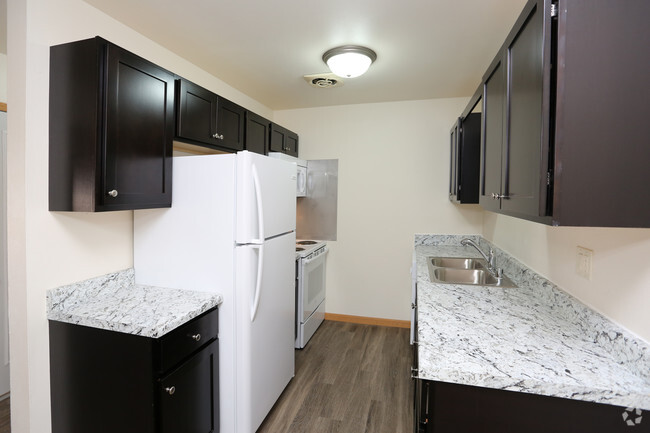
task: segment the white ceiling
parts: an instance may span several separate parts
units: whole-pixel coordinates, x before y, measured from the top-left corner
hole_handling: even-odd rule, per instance
[[[304,0],[84,0],[214,75],[272,109],[284,109],[360,103],[470,96],[478,86],[480,79],[527,0],[332,0],[321,2]],[[324,89],[311,88],[301,76],[328,71],[321,58],[328,48],[347,44],[364,45],[376,51],[379,57],[364,76],[346,80],[343,87]]]

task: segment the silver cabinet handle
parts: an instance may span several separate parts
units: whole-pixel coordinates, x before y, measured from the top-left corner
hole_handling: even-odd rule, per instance
[[[501,195],[497,193],[492,193],[491,195],[492,199],[496,200],[501,199],[509,199],[510,197],[506,195]]]
[[[216,133],[211,136],[216,139],[223,140],[224,138],[223,134],[219,135],[221,134]]]
[[[411,378],[413,379],[417,379],[418,377],[418,373],[419,373],[417,368],[411,367]]]
[[[198,342],[201,338],[201,334],[199,333],[196,334],[191,336],[191,338]]]
[[[173,395],[175,392],[175,386],[173,386],[165,388],[165,390],[169,395]]]
[[[109,190],[107,194],[112,197],[117,197],[118,195],[118,191],[114,189],[110,191]]]

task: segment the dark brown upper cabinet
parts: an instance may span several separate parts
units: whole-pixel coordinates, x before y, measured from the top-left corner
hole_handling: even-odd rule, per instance
[[[299,138],[297,134],[279,125],[272,123],[271,128],[269,151],[274,152],[281,152],[298,158],[298,152]]]
[[[481,99],[482,95],[480,90],[473,96],[468,107],[461,117],[455,122],[450,132],[450,185],[449,196],[451,201],[458,204],[479,203],[479,175],[480,151],[482,111]]]
[[[176,86],[177,90],[177,104],[176,111],[177,115],[176,134],[177,140],[230,152],[244,150],[244,135],[245,115],[246,109],[226,99],[215,94],[204,88],[184,79],[179,79]]]
[[[500,210],[500,202],[495,196],[501,194],[503,158],[503,130],[505,123],[505,104],[506,100],[505,85],[505,62],[503,58],[497,57],[488,70],[484,79],[483,90],[483,111],[480,162],[480,174],[479,203],[487,210],[496,211]]]
[[[647,78],[650,74],[650,58],[645,53],[650,43],[650,28],[647,24],[650,8],[648,0],[631,0],[623,3],[606,0],[529,0],[483,79],[483,129],[482,133],[480,202],[486,209],[547,224],[569,226],[650,227],[650,195],[646,192],[650,181],[650,172],[646,167],[650,154],[647,135],[645,110],[650,94]]]
[[[246,111],[245,143],[245,149],[260,154],[267,154],[269,149],[269,142],[271,121],[250,111]]]
[[[461,118],[458,118],[450,130],[450,170],[449,193],[450,201],[457,202],[458,192],[458,175],[457,171],[458,167],[458,148],[459,134]]]
[[[172,160],[172,143],[174,131],[174,74],[101,38],[95,38],[54,46],[50,50],[49,151],[49,211],[83,211],[88,212],[167,207],[171,206]]]

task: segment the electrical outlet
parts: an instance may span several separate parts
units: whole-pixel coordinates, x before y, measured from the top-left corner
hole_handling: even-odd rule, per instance
[[[578,246],[576,253],[576,273],[581,276],[591,281],[593,250]]]

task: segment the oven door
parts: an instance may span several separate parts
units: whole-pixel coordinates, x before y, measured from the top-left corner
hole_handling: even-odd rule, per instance
[[[323,252],[315,257],[301,260],[301,276],[300,283],[301,285],[300,292],[302,300],[299,307],[302,311],[301,322],[304,323],[313,313],[325,298],[326,258],[329,249],[325,247]]]

